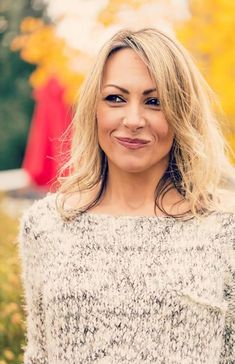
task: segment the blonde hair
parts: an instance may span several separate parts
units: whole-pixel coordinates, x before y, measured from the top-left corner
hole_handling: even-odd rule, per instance
[[[73,135],[69,161],[62,168],[58,179],[61,184],[58,190],[57,197],[63,197],[57,200],[57,207],[64,218],[72,217],[87,210],[98,203],[104,194],[108,175],[108,169],[107,158],[98,143],[96,119],[96,109],[101,86],[103,72],[107,59],[113,53],[125,48],[133,49],[145,63],[155,81],[163,112],[175,135],[170,154],[169,164],[156,189],[155,204],[169,216],[182,217],[181,215],[169,215],[159,203],[170,189],[175,187],[185,200],[189,201],[190,211],[195,218],[220,209],[225,210],[225,196],[229,195],[235,185],[234,169],[227,156],[230,149],[223,135],[215,111],[216,97],[195,65],[187,50],[175,39],[156,29],[147,28],[136,31],[125,29],[117,32],[102,48],[96,59],[95,63],[80,92],[77,108],[71,126]],[[99,190],[95,199],[81,208],[65,209],[65,202],[68,197],[75,192],[83,193],[91,190],[99,185]],[[68,175],[63,175],[66,170]]]

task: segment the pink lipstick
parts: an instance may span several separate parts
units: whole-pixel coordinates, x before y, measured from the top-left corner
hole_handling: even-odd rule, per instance
[[[126,138],[117,138],[118,142],[125,147],[129,149],[137,149],[145,147],[149,142],[150,141],[142,139],[134,138],[136,139]]]

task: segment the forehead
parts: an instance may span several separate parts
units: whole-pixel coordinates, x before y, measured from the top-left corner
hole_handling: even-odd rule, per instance
[[[119,50],[115,52],[108,58],[104,67],[103,74],[102,83],[111,82],[113,83],[116,82],[126,81],[127,83],[131,81],[148,83],[150,86],[154,86],[155,83],[150,73],[148,68],[144,62],[137,53],[133,50],[129,48],[125,48]]]

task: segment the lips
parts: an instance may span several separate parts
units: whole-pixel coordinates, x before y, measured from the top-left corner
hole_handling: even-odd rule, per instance
[[[131,150],[135,150],[143,148],[147,147],[146,146],[150,141],[142,139],[136,138],[135,139],[129,138],[116,138],[119,144],[120,144],[124,147]]]
[[[134,138],[135,139],[123,137],[118,137],[117,139],[124,142],[136,144],[145,144],[149,143],[149,141],[144,139]]]

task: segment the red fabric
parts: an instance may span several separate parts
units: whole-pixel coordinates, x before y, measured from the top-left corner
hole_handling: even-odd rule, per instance
[[[44,87],[35,91],[34,96],[36,104],[30,129],[28,139],[25,155],[22,167],[29,173],[33,181],[38,185],[49,189],[55,181],[58,170],[62,162],[63,156],[60,152],[64,153],[69,147],[69,142],[63,143],[59,140],[67,128],[71,120],[71,114],[69,106],[64,103],[64,89],[55,78],[51,78]]]

